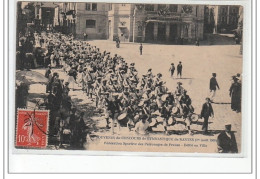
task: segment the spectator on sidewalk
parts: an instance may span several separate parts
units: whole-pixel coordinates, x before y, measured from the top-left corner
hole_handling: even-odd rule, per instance
[[[223,131],[218,135],[217,140],[217,148],[219,153],[238,153],[238,150],[235,136],[233,132],[231,130],[231,124],[227,124],[229,125],[225,125],[225,131]]]
[[[231,108],[233,111],[240,112],[241,110],[241,83],[239,83],[237,77],[235,76],[234,75],[233,80],[234,82],[232,84],[229,91],[231,92],[229,94],[231,98]]]

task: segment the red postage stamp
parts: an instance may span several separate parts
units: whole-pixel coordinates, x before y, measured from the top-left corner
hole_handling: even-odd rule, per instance
[[[49,111],[43,110],[36,110],[18,109],[17,117],[16,136],[16,147],[37,148],[45,148],[47,145],[47,141],[48,137],[47,135],[48,125],[49,115]]]

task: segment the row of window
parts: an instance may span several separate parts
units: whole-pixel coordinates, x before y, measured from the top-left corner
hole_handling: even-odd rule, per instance
[[[85,6],[85,10],[88,11],[97,11],[97,3],[86,3]]]
[[[238,19],[236,18],[238,17],[232,17],[231,16],[230,21],[229,23],[234,24],[236,24]],[[221,16],[221,22],[222,24],[227,23],[227,17],[223,16],[222,18]]]
[[[178,8],[178,5],[169,5],[169,11],[172,12],[177,12]],[[148,4],[145,5],[145,10],[148,11],[154,11],[155,7],[154,9],[154,5]],[[162,9],[166,8],[166,4],[158,4],[158,9]],[[108,8],[110,12],[112,9],[112,4],[109,4],[109,8]],[[125,6],[125,4],[121,4],[121,6]]]
[[[230,10],[230,13],[238,13],[238,9],[234,8]],[[207,6],[205,9],[205,13],[209,13],[211,11],[212,13],[213,9],[209,9]],[[227,11],[227,8],[222,8],[221,11],[222,14],[227,13],[228,9]]]
[[[97,11],[97,3],[86,3],[85,6],[85,10],[90,11]],[[178,8],[178,5],[169,5],[169,11],[172,12],[177,12]],[[154,11],[154,5],[148,4],[145,5],[145,10],[148,11]],[[166,4],[158,4],[158,9],[162,9],[166,8]],[[233,13],[238,13],[238,9],[234,8],[230,11]],[[227,12],[227,8],[222,8],[221,11],[222,13],[226,13]],[[112,4],[109,4],[109,10],[112,10]],[[123,6],[125,6],[125,4],[120,4]]]
[[[86,28],[96,28],[96,20],[86,20]],[[230,20],[231,25],[232,24],[236,24],[237,22],[237,18],[236,17],[232,17]],[[227,22],[227,17],[223,17],[225,16],[221,17],[221,23],[223,23],[223,24]]]
[[[229,10],[226,8],[222,8],[221,11],[221,13],[225,13]],[[234,8],[229,12],[236,13],[238,13],[238,9]]]

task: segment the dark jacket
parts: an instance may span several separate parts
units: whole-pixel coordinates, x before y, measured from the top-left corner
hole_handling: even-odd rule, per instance
[[[210,80],[210,90],[216,90],[216,88],[217,86],[219,90],[219,86],[217,82],[216,78],[212,77]]]
[[[200,113],[201,117],[208,118],[210,116],[214,115],[214,112],[211,104],[209,103],[210,104],[204,103],[202,107],[201,114]]]
[[[218,151],[220,153],[238,153],[237,145],[236,140],[234,133],[231,132],[231,138],[228,137],[225,131],[224,131],[220,133],[217,139]]]
[[[178,64],[177,69],[177,71],[182,71],[182,64]]]

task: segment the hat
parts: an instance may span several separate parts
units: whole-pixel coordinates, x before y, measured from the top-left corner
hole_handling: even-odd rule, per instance
[[[148,68],[148,72],[152,71],[151,67],[149,70]]]
[[[213,76],[217,74],[216,73],[212,73]]]
[[[207,100],[211,102],[211,99],[208,97],[206,97],[205,100]]]
[[[182,85],[182,82],[177,82],[177,84]]]
[[[187,93],[187,90],[183,90],[183,93]]]
[[[70,82],[65,82],[65,85],[68,85],[69,83]]]
[[[171,63],[171,65],[174,65],[174,63]]]
[[[230,131],[231,131],[231,124],[226,124],[225,126],[225,130]]]
[[[180,60],[179,63],[182,63]]]

